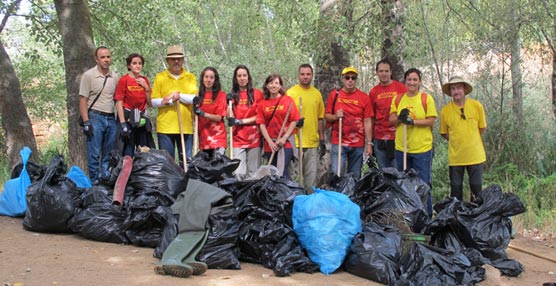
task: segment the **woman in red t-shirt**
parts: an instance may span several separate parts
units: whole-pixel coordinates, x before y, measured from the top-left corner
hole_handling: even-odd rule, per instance
[[[195,113],[198,117],[198,125],[197,127],[199,139],[199,149],[204,152],[208,153],[211,158],[217,153],[224,155],[226,146],[226,130],[225,125],[222,119],[226,116],[226,95],[221,89],[221,85],[219,75],[216,69],[212,67],[207,67],[202,70],[200,77],[199,92],[198,98],[194,100],[193,108]]]
[[[240,164],[234,173],[239,179],[252,178],[260,165],[261,147],[260,134],[259,129],[255,122],[256,120],[256,107],[258,103],[262,98],[262,93],[259,89],[254,89],[251,76],[248,68],[244,65],[238,65],[234,71],[232,90],[227,99],[232,101],[232,114],[228,114],[228,124],[233,128],[232,135],[233,136],[232,145],[233,159],[240,159]]]
[[[262,134],[265,140],[264,145],[264,156],[268,159],[274,154],[271,164],[278,167],[282,174],[286,178],[291,179],[288,171],[290,163],[293,157],[292,143],[293,137],[290,138],[294,131],[296,126],[296,122],[301,118],[293,99],[286,95],[283,88],[283,81],[280,75],[276,74],[272,74],[267,77],[263,86],[264,98],[257,106],[257,117],[256,122],[259,126]]]
[[[154,141],[152,138],[150,120],[146,117],[145,112],[147,105],[150,105],[150,92],[151,90],[148,78],[140,74],[144,64],[144,59],[140,54],[134,53],[126,58],[127,66],[129,73],[120,78],[117,85],[114,97],[116,104],[120,126],[120,136],[123,142],[123,155],[128,155],[133,156],[136,147],[143,146],[154,148]]]

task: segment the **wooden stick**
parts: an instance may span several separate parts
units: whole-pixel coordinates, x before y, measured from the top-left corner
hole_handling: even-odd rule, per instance
[[[196,114],[194,117],[194,125],[195,129],[194,129],[193,148],[193,158],[198,153],[199,149],[199,140],[198,135],[199,137],[198,128],[198,117]]]
[[[233,126],[229,126],[229,142],[230,150],[229,148],[230,159],[233,159]],[[229,117],[233,117],[232,100],[228,101],[228,105]]]
[[[178,121],[179,125],[180,137],[181,142],[182,156],[184,171],[186,172],[188,171],[187,166],[186,157],[186,153],[184,137],[183,127],[181,111],[180,107],[181,103],[178,99],[177,105]]]
[[[293,103],[290,103],[290,104],[287,111],[285,118],[283,122],[277,138],[277,140],[280,138],[283,132],[287,121],[288,121],[291,109],[292,109]],[[268,163],[269,165],[271,164],[273,159],[276,152],[274,151],[273,150],[270,159]],[[270,125],[270,122],[269,123]]]
[[[300,127],[298,130],[299,150],[299,183],[302,187],[304,186],[303,181],[303,151],[302,128],[304,127]],[[303,117],[302,112],[302,99],[300,96],[299,101],[299,112],[301,116],[302,117]]]
[[[341,164],[342,138],[342,127],[343,119],[341,116],[339,119],[339,132],[338,136],[339,140],[338,149],[337,168],[337,176],[340,177],[341,173]]]
[[[407,168],[407,125],[402,123],[403,125],[403,137],[404,142],[403,161],[403,170],[404,172]]]
[[[556,263],[556,259],[543,255],[535,253],[532,252],[516,246],[514,246],[510,244],[508,247],[515,250],[531,255],[551,262]]]

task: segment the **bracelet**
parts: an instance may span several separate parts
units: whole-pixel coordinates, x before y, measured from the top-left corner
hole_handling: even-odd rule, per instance
[[[367,144],[368,145],[374,146],[373,142],[372,141],[368,141]]]

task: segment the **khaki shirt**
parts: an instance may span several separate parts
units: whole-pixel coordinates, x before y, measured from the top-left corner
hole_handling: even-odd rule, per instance
[[[91,109],[107,113],[114,113],[114,95],[117,83],[119,79],[116,73],[109,71],[106,76],[101,74],[98,70],[97,66],[94,67],[86,71],[82,76],[80,84],[79,95],[88,98],[88,105]],[[93,102],[102,89],[102,93],[92,108],[91,106]],[[103,89],[104,78],[107,77],[104,88]]]

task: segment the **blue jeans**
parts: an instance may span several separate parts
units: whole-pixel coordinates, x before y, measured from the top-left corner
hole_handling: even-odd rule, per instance
[[[432,164],[433,150],[422,153],[414,154],[407,154],[407,168],[408,170],[412,168],[417,172],[418,177],[422,179],[425,183],[429,185],[430,189],[428,196],[427,203],[427,209],[429,216],[432,216],[432,179],[431,174]],[[396,155],[397,167],[398,171],[403,171],[403,152],[396,150]]]
[[[355,174],[356,178],[359,179],[361,174],[361,170],[363,162],[364,147],[352,147],[342,146],[342,154],[341,159],[340,174],[344,173],[341,167],[345,166],[347,159],[347,173],[351,173]],[[338,167],[338,144],[332,144],[331,151],[331,172],[337,175]]]
[[[168,151],[171,157],[175,159],[175,148],[178,147],[179,165],[183,168],[182,152],[180,134],[169,134],[157,133],[158,143],[159,149]],[[192,154],[193,136],[192,134],[184,134],[185,145],[186,153],[186,158],[192,158]]]
[[[90,179],[93,181],[109,177],[110,174],[108,170],[109,162],[109,152],[116,147],[116,139],[118,132],[118,125],[115,119],[114,115],[102,115],[92,111],[87,114],[89,114],[89,121],[93,128],[93,136],[87,138],[87,166]]]
[[[380,143],[379,144],[379,140],[374,139],[373,142],[374,146],[373,149],[373,153],[375,156],[377,160],[378,166],[381,170],[387,167],[397,168],[396,160],[395,155],[392,159],[388,157],[386,146],[380,146],[384,144]],[[385,140],[380,140],[380,141],[385,142]]]
[[[289,166],[293,157],[293,149],[291,148],[284,148],[284,168],[282,176],[290,180],[291,180],[291,178],[289,172]],[[277,166],[278,155],[277,151],[274,157],[273,156],[273,161],[269,163],[274,166]],[[269,160],[272,153],[270,152],[264,152],[264,155],[267,160]]]

